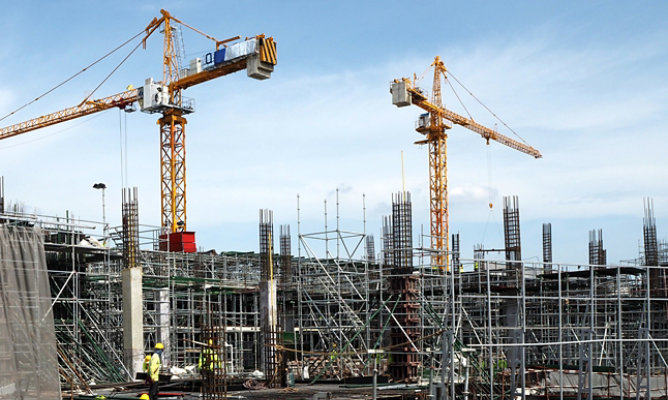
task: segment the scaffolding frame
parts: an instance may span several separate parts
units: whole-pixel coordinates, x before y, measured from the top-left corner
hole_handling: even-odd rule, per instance
[[[407,335],[399,347],[410,348],[419,363],[416,383],[428,384],[435,398],[489,399],[588,398],[648,399],[668,396],[668,293],[655,287],[652,276],[665,276],[668,243],[657,242],[657,265],[647,265],[641,256],[634,265],[577,265],[485,258],[482,247],[471,260],[452,254],[462,267],[445,272],[429,264],[434,250],[393,240],[391,224],[382,228],[382,253],[378,263],[370,263],[366,233],[341,230],[337,211],[336,228],[313,233],[298,233],[298,258],[290,258],[287,248],[277,259],[296,264],[295,274],[280,278],[284,318],[293,320],[291,331],[286,323],[282,337],[291,336],[292,351],[297,354],[290,367],[302,377],[303,367],[309,368],[311,380],[344,378],[371,374],[372,364],[380,358],[381,371],[387,369],[389,355],[397,351],[389,337],[391,323],[397,330],[418,329],[419,336]],[[139,225],[136,264],[143,269],[144,323],[144,347],[148,353],[157,341],[166,342],[165,359],[168,366],[196,365],[204,342],[215,331],[219,342],[225,344],[225,376],[240,376],[263,367],[259,293],[261,277],[260,256],[256,253],[174,253],[157,251],[160,229]],[[104,224],[77,219],[3,213],[0,217],[8,223],[36,225],[44,232],[55,325],[65,386],[85,386],[88,381],[115,382],[131,380],[123,361],[121,275],[123,264],[122,246],[111,248],[94,244]],[[396,252],[411,259],[410,276],[416,276],[415,299],[400,298],[391,291],[389,282],[398,275],[393,269]],[[419,303],[418,323],[401,324],[402,301]],[[111,229],[111,240],[122,243],[121,227]],[[282,247],[286,248],[290,241],[282,236]]]

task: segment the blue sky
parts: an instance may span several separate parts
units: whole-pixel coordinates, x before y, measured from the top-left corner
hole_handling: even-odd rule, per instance
[[[415,243],[421,230],[429,231],[427,148],[412,144],[421,137],[413,130],[419,108],[394,108],[388,89],[391,79],[423,73],[435,55],[440,55],[454,75],[545,157],[540,161],[497,144],[487,145],[475,134],[458,126],[449,131],[448,150],[451,232],[460,231],[464,257],[471,257],[474,243],[502,247],[502,195],[519,195],[524,258],[541,258],[541,223],[552,222],[554,261],[585,264],[589,229],[602,229],[609,262],[637,257],[642,233],[643,196],[654,198],[659,237],[664,239],[668,216],[666,144],[668,92],[668,4],[663,2],[577,1],[459,2],[338,1],[232,2],[44,2],[31,1],[5,4],[0,20],[4,29],[0,53],[0,115],[5,116],[143,29],[162,7],[185,22],[219,38],[265,33],[277,39],[279,63],[270,81],[254,81],[241,72],[187,90],[184,95],[196,99],[197,112],[189,116],[187,128],[188,223],[204,249],[257,250],[258,208],[274,209],[275,225],[290,223],[295,237],[299,193],[303,233],[322,231],[324,200],[328,201],[329,227],[335,226],[335,189],[339,188],[341,229],[379,235],[381,218],[390,212],[391,194],[402,188],[401,155],[404,151],[406,188],[413,193]],[[107,213],[112,224],[120,222],[121,152],[120,132],[127,130],[127,183],[139,187],[141,223],[159,224],[158,128],[153,115],[109,111],[0,142],[0,174],[5,176],[7,197],[41,213],[64,215],[67,209],[82,219],[101,219],[100,194],[90,187],[100,181],[107,183]],[[14,116],[0,122],[4,126],[79,103],[127,53],[127,49]],[[155,36],[94,94],[102,98],[161,75],[161,42]],[[185,31],[185,52],[189,59],[211,50],[210,43]],[[495,120],[467,96],[461,96],[477,121],[493,127]],[[444,93],[446,106],[463,113],[451,90]],[[428,89],[432,86],[428,72],[420,84]],[[363,224],[363,193],[365,198],[367,224]]]

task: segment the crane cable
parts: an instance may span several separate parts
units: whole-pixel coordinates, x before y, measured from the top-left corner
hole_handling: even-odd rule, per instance
[[[413,84],[417,86],[417,82],[420,80],[424,79],[425,76],[428,71],[429,71],[430,67],[427,67],[418,78],[417,74],[414,74],[414,80]]]
[[[11,112],[1,118],[0,117],[0,121],[1,121],[32,104],[44,97],[73,79],[112,54],[124,46],[144,33],[144,30],[140,31],[140,32],[124,42],[106,54],[76,73],[69,77],[65,80],[37,97],[29,102],[23,105]]]
[[[454,87],[445,74],[446,73],[441,73],[444,77],[444,79],[448,84],[459,101],[460,104],[464,109],[471,120],[473,121],[474,119],[469,111],[457,93]]]
[[[528,145],[528,143],[522,137],[503,121],[503,120],[481,101],[467,88],[453,75],[450,70],[450,76],[464,89],[482,106],[496,118],[500,122],[508,129],[518,138],[523,142]]]
[[[121,186],[123,188],[128,187],[128,159],[127,126],[127,114],[123,110],[119,108],[119,133],[120,155]]]
[[[492,177],[492,161],[490,147],[488,142],[486,149],[487,162],[488,184],[487,188],[488,194],[488,202],[489,210],[483,231],[481,241],[481,243],[484,243],[490,223],[494,215],[493,201],[494,195],[493,196]],[[499,228],[498,222],[494,222],[500,236],[501,232]]]
[[[80,106],[90,99],[91,96],[110,78],[121,66],[139,47],[142,43],[141,40],[123,59],[93,90],[79,105]]]
[[[489,141],[486,147],[487,158],[488,188],[489,204],[490,212],[493,208],[493,204],[492,171],[492,164],[491,153],[489,145]],[[496,125],[495,128],[496,130]]]

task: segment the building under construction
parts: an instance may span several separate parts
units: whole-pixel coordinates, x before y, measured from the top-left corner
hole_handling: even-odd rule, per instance
[[[637,258],[622,265],[608,265],[601,229],[589,232],[589,262],[570,266],[552,261],[552,225],[543,224],[543,261],[523,259],[518,197],[504,197],[504,247],[499,249],[476,245],[472,260],[461,257],[460,234],[450,235],[447,184],[446,130],[457,124],[481,136],[538,159],[540,151],[443,107],[441,79],[449,79],[441,57],[435,57],[431,96],[417,85],[418,77],[396,79],[389,85],[394,106],[416,106],[422,109],[416,128],[429,148],[430,234],[415,244],[410,192],[392,194],[392,205],[383,219],[378,246],[366,229],[348,231],[337,212],[336,224],[315,232],[301,232],[301,221],[274,229],[272,210],[259,210],[257,252],[198,252],[186,219],[185,116],[195,112],[193,100],[182,96],[185,89],[243,70],[253,79],[270,79],[277,61],[275,40],[263,34],[219,40],[161,10],[161,14],[119,48],[135,40],[137,48],[156,32],[162,33],[162,80],[146,79],[143,85],[92,101],[89,95],[78,105],[0,129],[0,140],[112,108],[160,115],[160,227],[140,225],[137,188],[123,190],[121,224],[111,227],[99,222],[22,213],[19,208],[5,209],[4,182],[0,183],[0,399],[134,399],[147,390],[142,363],[158,342],[162,345],[161,399],[286,398],[350,398],[500,400],[533,399],[634,399],[668,398],[668,242],[658,242],[652,200],[645,200],[642,247]],[[209,52],[186,62],[181,29],[191,30],[209,40]]]
[[[122,225],[108,229],[96,222],[28,215],[0,208],[0,235],[2,364],[0,393],[23,393],[26,398],[60,398],[89,398],[113,387],[124,387],[118,396],[142,393],[141,362],[157,342],[165,343],[163,387],[172,387],[168,392],[195,393],[209,399],[230,397],[238,391],[255,398],[311,398],[336,383],[329,396],[341,398],[372,397],[371,386],[387,398],[458,398],[462,399],[547,398],[664,398],[668,396],[668,300],[665,269],[668,265],[668,244],[657,240],[652,200],[646,200],[643,224],[643,246],[638,258],[623,265],[606,265],[602,231],[591,231],[589,264],[565,266],[552,261],[551,225],[543,225],[544,262],[522,260],[518,198],[504,198],[505,249],[476,248],[473,259],[460,258],[458,234],[452,237],[447,270],[430,264],[434,250],[413,244],[411,193],[396,193],[384,222],[377,252],[373,235],[345,230],[339,223],[316,233],[293,231],[289,225],[280,226],[276,238],[271,210],[260,210],[257,253],[171,252],[160,229],[139,225],[137,189],[124,191]],[[196,365],[204,348],[212,348],[220,362],[217,368],[204,374]],[[313,384],[285,391],[294,381]],[[40,379],[34,379],[36,353]]]

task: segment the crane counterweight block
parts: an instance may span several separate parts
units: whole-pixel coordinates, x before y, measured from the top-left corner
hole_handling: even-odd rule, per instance
[[[396,80],[391,83],[390,90],[392,97],[392,102],[395,106],[400,107],[410,106],[412,103],[412,98],[411,94],[408,90],[409,86],[409,82],[405,80]]]
[[[262,80],[270,78],[271,74],[274,70],[274,65],[277,65],[276,50],[276,43],[272,37],[266,38],[262,35],[258,35],[256,38],[258,43],[258,50],[257,54],[251,55],[248,59],[246,70],[247,72],[247,76],[255,79]]]
[[[274,41],[273,37],[265,38],[264,35],[258,35],[258,39],[260,46],[260,50],[259,52],[261,61],[274,65],[278,64],[277,63],[276,42]]]

